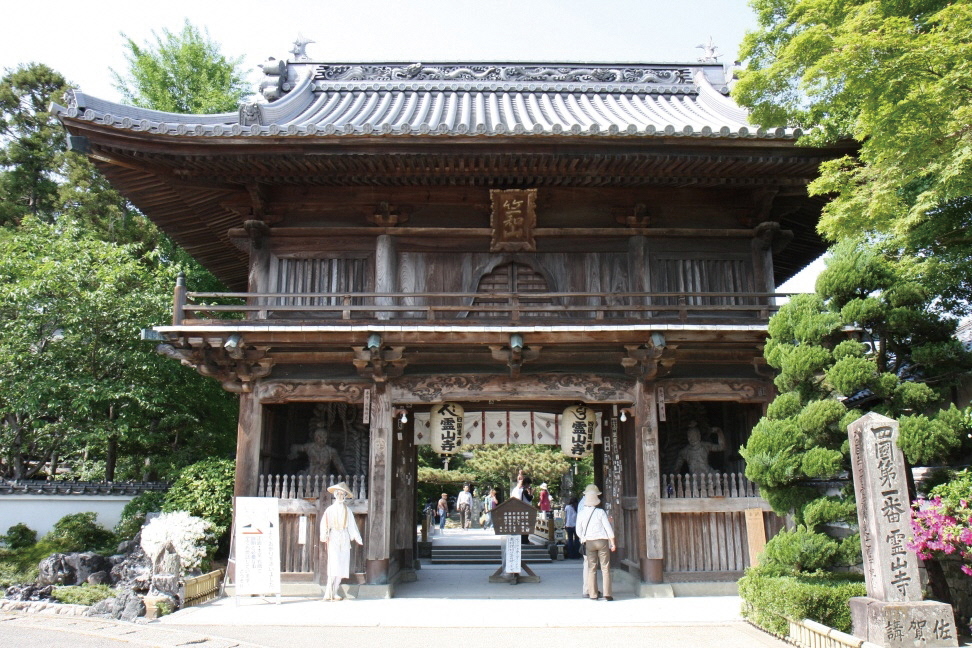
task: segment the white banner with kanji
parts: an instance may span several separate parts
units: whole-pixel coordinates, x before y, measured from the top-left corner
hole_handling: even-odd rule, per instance
[[[561,413],[498,411],[468,411],[464,413],[462,445],[514,444],[560,445],[559,425]],[[430,414],[426,412],[416,412],[414,416],[414,441],[416,445],[430,445]],[[598,412],[594,443],[600,445],[602,418]]]

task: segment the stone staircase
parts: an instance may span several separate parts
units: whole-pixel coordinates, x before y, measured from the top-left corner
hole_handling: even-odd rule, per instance
[[[435,564],[470,564],[501,565],[501,547],[497,545],[481,545],[433,545],[431,549],[431,556],[430,563]],[[546,563],[552,562],[548,547],[530,544],[522,547],[521,561],[529,564]]]

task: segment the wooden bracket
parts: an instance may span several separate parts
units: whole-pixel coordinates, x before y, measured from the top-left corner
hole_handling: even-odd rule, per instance
[[[650,380],[668,375],[674,365],[675,359],[674,354],[675,348],[670,346],[655,346],[650,345],[624,345],[628,356],[620,359],[626,374],[642,380]]]
[[[249,237],[253,245],[254,249],[261,249],[262,247],[264,238],[269,234],[269,227],[265,221],[254,219],[244,221],[243,226]]]
[[[398,206],[391,205],[386,201],[381,201],[376,207],[374,213],[366,217],[369,223],[382,227],[392,227],[406,223],[410,218],[411,207],[402,205]]]
[[[622,212],[615,215],[615,220],[620,224],[630,228],[646,228],[650,226],[650,217],[647,206],[643,203],[639,203],[630,208],[622,208],[616,211]]]
[[[518,347],[512,348],[506,345],[490,345],[489,347],[494,360],[504,362],[510,369],[511,377],[516,377],[520,375],[521,369],[524,362],[534,361],[540,357],[542,346],[532,345],[528,347]]]
[[[172,344],[164,343],[156,346],[156,352],[179,360],[183,365],[191,367],[204,376],[211,377],[219,381],[227,391],[238,393],[250,393],[256,380],[270,375],[274,364],[273,359],[267,356],[268,349],[264,347],[250,347],[240,346],[233,349],[225,349],[221,337],[204,341],[200,346],[184,347],[177,347]]]
[[[390,378],[396,378],[402,375],[408,362],[404,357],[404,346],[397,347],[383,347],[374,349],[353,347],[354,356],[352,362],[360,375],[371,379],[377,383],[384,383]]]

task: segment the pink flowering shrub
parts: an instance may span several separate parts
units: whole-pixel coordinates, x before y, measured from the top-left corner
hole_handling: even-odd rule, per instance
[[[961,568],[965,574],[972,576],[972,512],[969,507],[972,496],[972,473],[967,469],[956,474],[954,479],[933,489],[930,494],[932,499],[920,498],[913,503],[914,511],[912,524],[914,535],[908,546],[923,559],[954,555],[960,556],[964,563]]]

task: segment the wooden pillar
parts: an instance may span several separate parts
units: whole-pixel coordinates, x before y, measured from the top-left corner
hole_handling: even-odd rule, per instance
[[[367,531],[366,536],[366,570],[368,584],[384,584],[388,582],[388,574],[391,545],[391,516],[392,442],[391,436],[392,414],[390,395],[382,382],[374,385],[370,418],[370,448]]]
[[[251,238],[249,258],[248,291],[254,293],[264,293],[270,291],[270,265],[271,255],[269,249],[269,242],[260,236],[259,238]],[[267,316],[265,311],[252,311],[247,314],[247,319],[263,319]],[[267,299],[255,298],[250,298],[247,305],[255,305],[263,303],[267,303]]]
[[[659,467],[659,454],[657,408],[654,392],[639,379],[635,387],[634,415],[636,430],[636,455],[640,537],[644,548],[640,556],[641,577],[644,582],[659,583],[663,581],[663,547]]]
[[[377,237],[376,242],[375,267],[375,293],[390,293],[397,292],[397,249],[394,237],[385,234]],[[375,305],[389,305],[394,302],[391,298],[377,297]],[[386,320],[392,318],[392,312],[383,312],[379,311],[376,316],[380,320]]]
[[[602,498],[604,508],[612,522],[616,539],[620,542],[627,537],[624,528],[624,515],[621,504],[622,472],[619,442],[619,422],[616,415],[604,413],[608,418],[606,426],[602,426],[602,456],[604,492]],[[619,547],[626,552],[625,558],[629,558],[637,551],[639,547]],[[612,561],[615,565],[620,559],[620,552],[615,552],[612,556]]]
[[[640,235],[638,236],[633,236],[628,239],[628,253],[630,277],[630,288],[632,292],[650,292],[650,272],[647,257],[647,238]]]
[[[257,398],[251,393],[244,393],[239,396],[239,409],[234,496],[255,496],[257,492],[261,442],[263,431],[263,409]]]

